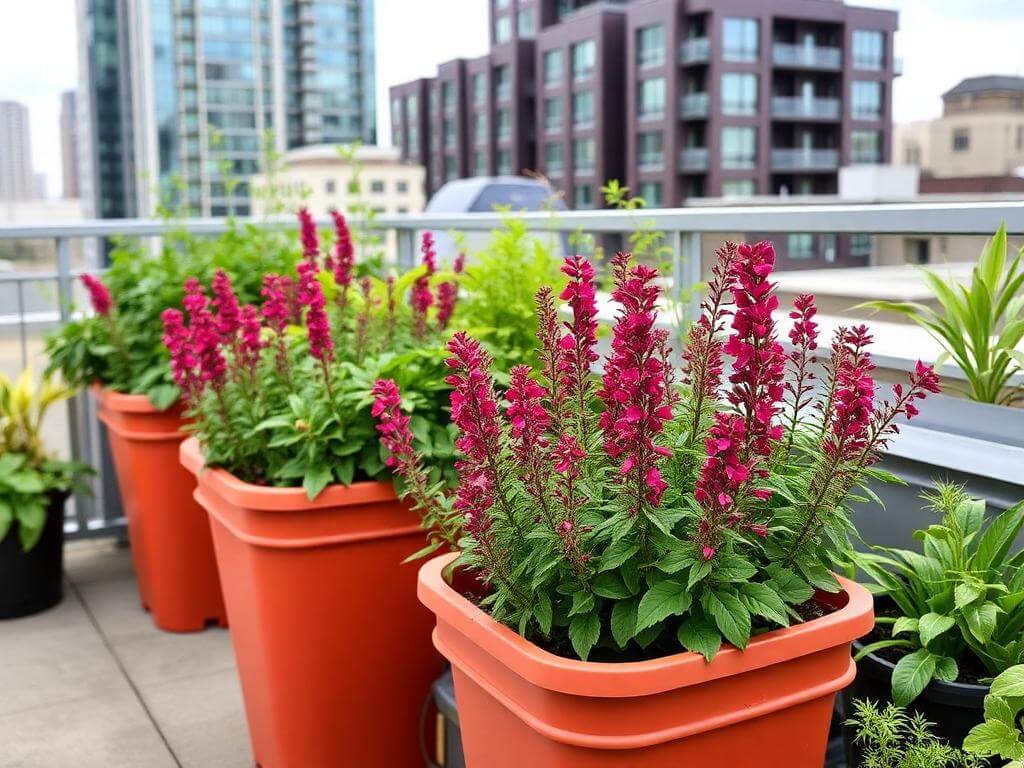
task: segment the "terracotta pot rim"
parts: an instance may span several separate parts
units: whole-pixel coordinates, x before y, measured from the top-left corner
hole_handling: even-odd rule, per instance
[[[546,651],[497,621],[449,586],[442,576],[443,569],[459,555],[451,554],[434,558],[421,565],[418,582],[418,595],[421,601],[439,617],[525,680],[538,687],[562,693],[599,698],[619,698],[652,695],[754,670],[849,643],[873,627],[873,605],[870,593],[863,586],[837,575],[848,603],[828,615],[786,628],[779,628],[754,637],[744,651],[725,644],[709,665],[698,653],[684,652],[649,660],[626,662],[596,662],[565,658]],[[435,629],[435,645],[442,654],[451,659],[450,651]]]
[[[301,487],[283,487],[261,486],[243,481],[225,469],[206,467],[203,453],[197,437],[192,436],[183,441],[179,449],[179,457],[184,467],[198,478],[201,484],[231,504],[251,510],[270,512],[290,512],[314,510],[333,507],[343,507],[398,499],[391,481],[360,481],[348,486],[338,483],[330,484],[312,501]]]
[[[167,409],[159,410],[153,405],[148,396],[144,394],[126,393],[116,391],[104,385],[94,383],[91,388],[102,407],[108,408],[113,411],[138,414],[159,414],[166,413],[173,409],[174,405]]]

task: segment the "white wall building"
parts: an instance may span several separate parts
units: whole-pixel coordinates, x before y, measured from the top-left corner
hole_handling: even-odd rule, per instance
[[[31,157],[29,114],[27,108],[21,103],[10,101],[0,101],[0,200],[25,200],[37,197]]]

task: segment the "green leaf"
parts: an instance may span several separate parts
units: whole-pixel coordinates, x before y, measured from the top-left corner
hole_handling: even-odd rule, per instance
[[[637,631],[641,631],[657,623],[670,616],[682,614],[689,606],[691,602],[691,594],[685,590],[682,584],[673,580],[666,580],[653,585],[643,597],[640,602],[637,613]]]
[[[712,564],[713,568],[712,573],[715,580],[721,582],[745,582],[756,574],[756,568],[746,558],[732,553],[726,553],[716,557]]]
[[[708,663],[713,659],[721,645],[722,638],[718,631],[704,620],[697,617],[691,617],[681,624],[677,632],[677,638],[681,645],[689,651],[702,654]]]
[[[541,590],[536,593],[536,601],[533,607],[533,613],[537,621],[541,632],[546,636],[550,635],[552,626],[553,614],[551,601],[547,591]]]
[[[955,682],[959,674],[958,664],[954,658],[946,656],[939,656],[936,661],[936,665],[934,675],[935,679],[945,682]]]
[[[37,472],[30,470],[25,470],[8,475],[4,478],[4,482],[9,488],[13,489],[16,493],[28,495],[41,494],[46,490],[42,476]]]
[[[691,552],[684,548],[680,547],[676,547],[668,552],[657,562],[656,567],[660,570],[668,574],[674,574],[694,564],[695,560]]]
[[[997,676],[993,681],[991,685],[991,694],[1003,697],[1024,697],[1024,664],[1019,664],[1008,669]]]
[[[814,593],[813,587],[793,571],[779,566],[770,566],[768,570],[773,588],[786,602],[792,605],[799,605],[810,599]]]
[[[602,556],[599,572],[607,571],[619,567],[639,550],[639,545],[626,538],[622,538],[611,544],[604,552]]]
[[[985,592],[984,588],[971,583],[961,583],[956,585],[954,592],[955,604],[956,608],[961,609],[981,597]]]
[[[955,621],[954,617],[939,614],[934,612],[929,612],[920,617],[918,631],[922,645],[926,647],[937,637],[955,626]]]
[[[317,464],[307,469],[303,478],[303,487],[309,499],[315,499],[320,493],[332,480],[332,472],[330,467],[325,464]]]
[[[1005,759],[1017,759],[1024,758],[1024,742],[1022,742],[1016,729],[1000,721],[986,721],[973,727],[964,740],[963,747],[968,752],[982,756],[988,756],[997,755]]]
[[[786,611],[786,605],[782,598],[767,584],[751,582],[739,585],[740,599],[751,613],[767,619],[781,626],[788,626],[789,622]]]
[[[919,627],[919,623],[918,619],[900,616],[902,617],[897,618],[893,626],[891,633],[893,637],[905,632],[909,633],[918,632]]]
[[[932,679],[935,671],[937,656],[922,648],[903,657],[895,666],[892,677],[892,687],[893,701],[897,706],[904,707],[916,699]]]
[[[862,647],[854,656],[854,660],[857,661],[878,650],[893,647],[897,647],[914,648],[913,644],[907,640],[891,640],[885,640],[877,641]]]
[[[11,508],[7,502],[0,498],[0,542],[2,542],[6,536],[13,520],[13,513]]]
[[[611,599],[624,599],[629,597],[633,594],[626,586],[621,576],[616,571],[608,571],[597,575],[592,586],[593,592],[599,596]]]
[[[701,560],[690,569],[687,585],[687,590],[692,590],[695,585],[708,576],[711,572],[712,566],[710,561]]]
[[[150,388],[147,393],[150,400],[153,405],[157,410],[162,411],[166,410],[178,401],[180,395],[180,391],[178,387],[170,384],[162,384]]]
[[[17,512],[19,538],[23,551],[28,552],[35,546],[41,536],[46,523],[46,504],[45,497],[38,496],[19,505]]]
[[[702,605],[721,633],[728,641],[738,648],[744,649],[750,640],[751,623],[750,613],[737,596],[728,592],[716,592],[706,591],[702,596]]]
[[[580,590],[573,593],[572,598],[573,598],[572,607],[568,616],[573,616],[592,611],[595,604],[594,596],[592,592]]]
[[[599,639],[601,630],[600,616],[595,612],[591,612],[574,616],[569,627],[570,640],[576,653],[585,662],[590,652]]]
[[[972,604],[964,607],[963,614],[972,635],[982,644],[986,643],[995,631],[997,619],[997,607],[991,603],[984,603],[980,605]]]
[[[629,599],[616,602],[613,607],[611,617],[611,631],[616,643],[621,647],[625,647],[626,643],[636,634],[637,611],[639,603],[639,597],[634,597]]]

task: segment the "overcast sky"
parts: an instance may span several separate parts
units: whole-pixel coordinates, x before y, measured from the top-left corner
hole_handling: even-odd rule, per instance
[[[904,72],[895,85],[894,114],[897,122],[930,118],[941,112],[940,94],[967,76],[987,74],[1024,74],[1024,0],[858,0],[857,4],[896,9],[901,14],[896,53],[903,58]],[[77,57],[74,0],[0,0],[0,100],[12,99],[27,104],[30,114],[35,168],[47,174],[49,195],[59,195],[61,166],[58,122],[60,93],[77,85]],[[487,51],[487,0],[377,0],[377,56],[379,141],[388,140],[387,88],[395,83],[432,74],[437,63],[459,56],[479,56]]]

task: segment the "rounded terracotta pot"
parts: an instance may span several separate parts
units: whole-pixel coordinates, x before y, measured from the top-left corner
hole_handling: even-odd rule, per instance
[[[820,597],[837,609],[824,617],[754,637],[745,651],[724,646],[710,664],[697,654],[688,652],[641,662],[607,663],[585,662],[549,654],[497,622],[448,585],[441,574],[453,555],[432,559],[420,568],[418,592],[421,601],[437,615],[433,643],[452,665],[466,765],[490,768],[621,768],[679,768],[684,765],[741,768],[820,768],[823,763],[835,694],[853,679],[856,669],[850,654],[851,641],[869,630],[873,622],[873,603],[866,589],[841,578],[842,593]]]
[[[157,628],[175,632],[199,631],[210,625],[227,626],[224,606],[210,531],[205,512],[194,500],[195,478],[178,462],[178,447],[185,437],[180,405],[164,411],[157,410],[144,395],[123,394],[95,387],[99,418],[107,427],[111,452],[127,524],[133,563],[142,604],[150,612]]]
[[[418,515],[396,497],[391,483],[371,482],[329,486],[311,502],[301,488],[264,487],[246,483],[222,469],[205,469],[199,442],[191,438],[181,445],[181,463],[198,476],[196,498],[208,512],[223,585],[255,761],[263,768],[305,768],[343,766],[413,767],[422,765],[418,736],[420,713],[443,663],[430,644],[432,617],[416,599],[416,565],[401,562],[422,546],[424,538]]]

